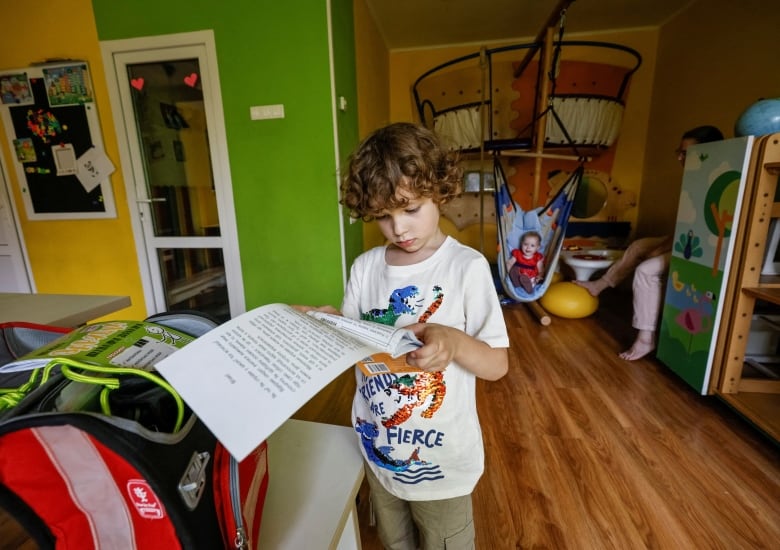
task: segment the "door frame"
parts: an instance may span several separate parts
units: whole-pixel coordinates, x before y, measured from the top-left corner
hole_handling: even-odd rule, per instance
[[[24,239],[19,216],[14,200],[8,171],[1,155],[0,156],[0,177],[2,181],[0,192],[0,209],[7,208],[9,214],[7,218],[9,222],[7,228],[10,232],[9,238],[15,241],[10,243],[9,255],[12,257],[16,280],[22,282],[23,287],[16,290],[21,293],[33,293],[37,292]],[[2,217],[0,217],[0,223],[3,223]]]
[[[100,42],[117,138],[131,224],[140,271],[147,314],[160,312],[159,300],[155,295],[155,281],[160,282],[154,275],[148,254],[140,217],[148,205],[138,201],[148,197],[139,197],[136,175],[144,180],[143,166],[134,165],[132,150],[138,146],[130,136],[127,124],[135,124],[134,119],[127,120],[123,100],[123,85],[129,88],[126,73],[122,74],[114,58],[123,54],[151,50],[162,50],[169,48],[202,47],[205,52],[204,59],[208,71],[201,70],[201,84],[212,110],[207,109],[207,122],[209,130],[209,142],[220,226],[226,282],[231,317],[241,314],[246,310],[230,169],[214,34],[211,30],[105,41]]]

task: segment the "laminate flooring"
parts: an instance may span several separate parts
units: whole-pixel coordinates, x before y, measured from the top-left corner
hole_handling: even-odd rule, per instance
[[[780,447],[714,396],[701,396],[651,356],[629,363],[616,355],[631,344],[630,294],[615,288],[602,295],[600,309],[591,317],[574,320],[554,318],[550,326],[542,326],[524,305],[504,308],[511,341],[509,374],[497,382],[478,381],[477,398],[486,451],[486,469],[473,495],[478,550],[543,549],[741,549],[780,548]],[[347,425],[354,383],[350,370],[331,383],[293,416],[300,419]],[[363,550],[381,549],[375,529],[368,523],[368,492],[364,483],[357,500]],[[8,517],[0,514],[0,548],[31,550],[36,548]]]

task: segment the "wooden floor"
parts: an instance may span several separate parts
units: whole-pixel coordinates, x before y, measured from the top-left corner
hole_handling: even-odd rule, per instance
[[[602,296],[600,310],[590,318],[578,320],[554,319],[551,325],[543,328],[524,305],[504,309],[512,343],[509,374],[498,382],[478,382],[478,403],[486,449],[486,470],[473,495],[478,549],[675,549],[742,549],[777,548],[780,540],[780,448],[715,397],[701,397],[653,357],[629,363],[616,357],[633,339],[630,323],[630,294],[615,290]],[[300,418],[348,425],[350,373],[327,388],[296,415]],[[367,488],[362,487],[358,509],[363,550],[381,549],[374,529],[368,525]]]
[[[628,363],[619,359],[616,353],[629,345],[633,335],[628,322],[630,297],[615,289],[602,297],[600,310],[590,318],[578,320],[553,319],[552,325],[543,328],[523,305],[504,309],[512,343],[509,374],[498,382],[478,382],[478,403],[486,450],[486,470],[473,495],[478,549],[528,549],[742,549],[777,548],[780,540],[780,448],[715,397],[701,397],[653,358]],[[349,426],[349,410],[354,384],[350,371],[329,385],[294,417]],[[368,525],[367,490],[361,488],[358,507],[363,550],[381,549],[374,529]],[[0,517],[0,549],[34,549],[34,545],[23,546],[25,538]]]

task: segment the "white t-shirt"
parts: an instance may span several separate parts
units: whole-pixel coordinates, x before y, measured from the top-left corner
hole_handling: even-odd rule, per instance
[[[384,487],[393,494],[405,500],[436,500],[461,496],[471,493],[484,468],[483,442],[476,409],[475,375],[453,362],[441,373],[381,374],[367,377],[356,367],[357,391],[353,402],[352,419],[367,463]],[[410,266],[392,266],[385,263],[385,247],[377,247],[362,254],[354,262],[341,311],[346,317],[366,319],[400,327],[416,323],[427,311],[431,313],[427,321],[456,328],[496,348],[509,346],[506,327],[488,263],[481,254],[449,237],[429,259]]]

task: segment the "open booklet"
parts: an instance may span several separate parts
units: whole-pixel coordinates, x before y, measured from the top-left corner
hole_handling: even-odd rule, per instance
[[[151,370],[158,361],[194,340],[194,338],[179,331],[150,322],[138,321],[105,321],[82,326],[15,360],[0,366],[0,374],[18,372],[43,367],[57,359],[65,358],[96,365],[126,366]]]
[[[159,362],[156,367],[234,457],[241,461],[314,395],[350,366],[362,362],[366,375],[386,373],[392,368],[408,369],[401,356],[423,345],[411,331],[319,312],[303,313],[286,304],[269,304],[249,311],[213,329]]]
[[[390,372],[413,372],[419,370],[406,364],[405,354],[423,345],[410,330],[390,326],[368,321],[351,319],[346,317],[311,310],[308,315],[320,320],[346,334],[351,335],[361,342],[373,346],[374,351],[367,356],[355,362],[366,376],[370,376]]]
[[[39,383],[45,378],[34,373],[22,374],[22,372],[48,367],[57,368],[62,365],[62,360],[69,360],[84,364],[106,367],[130,367],[151,371],[160,360],[193,341],[193,337],[168,327],[150,322],[117,320],[88,324],[71,331],[23,356],[0,367],[0,393],[16,395],[17,400],[34,389],[33,378]],[[99,384],[72,380],[59,394],[52,410],[67,412],[88,410],[93,407],[97,410],[96,402],[102,388]],[[0,402],[0,410],[13,406],[14,399]],[[91,376],[102,376],[93,372]]]

